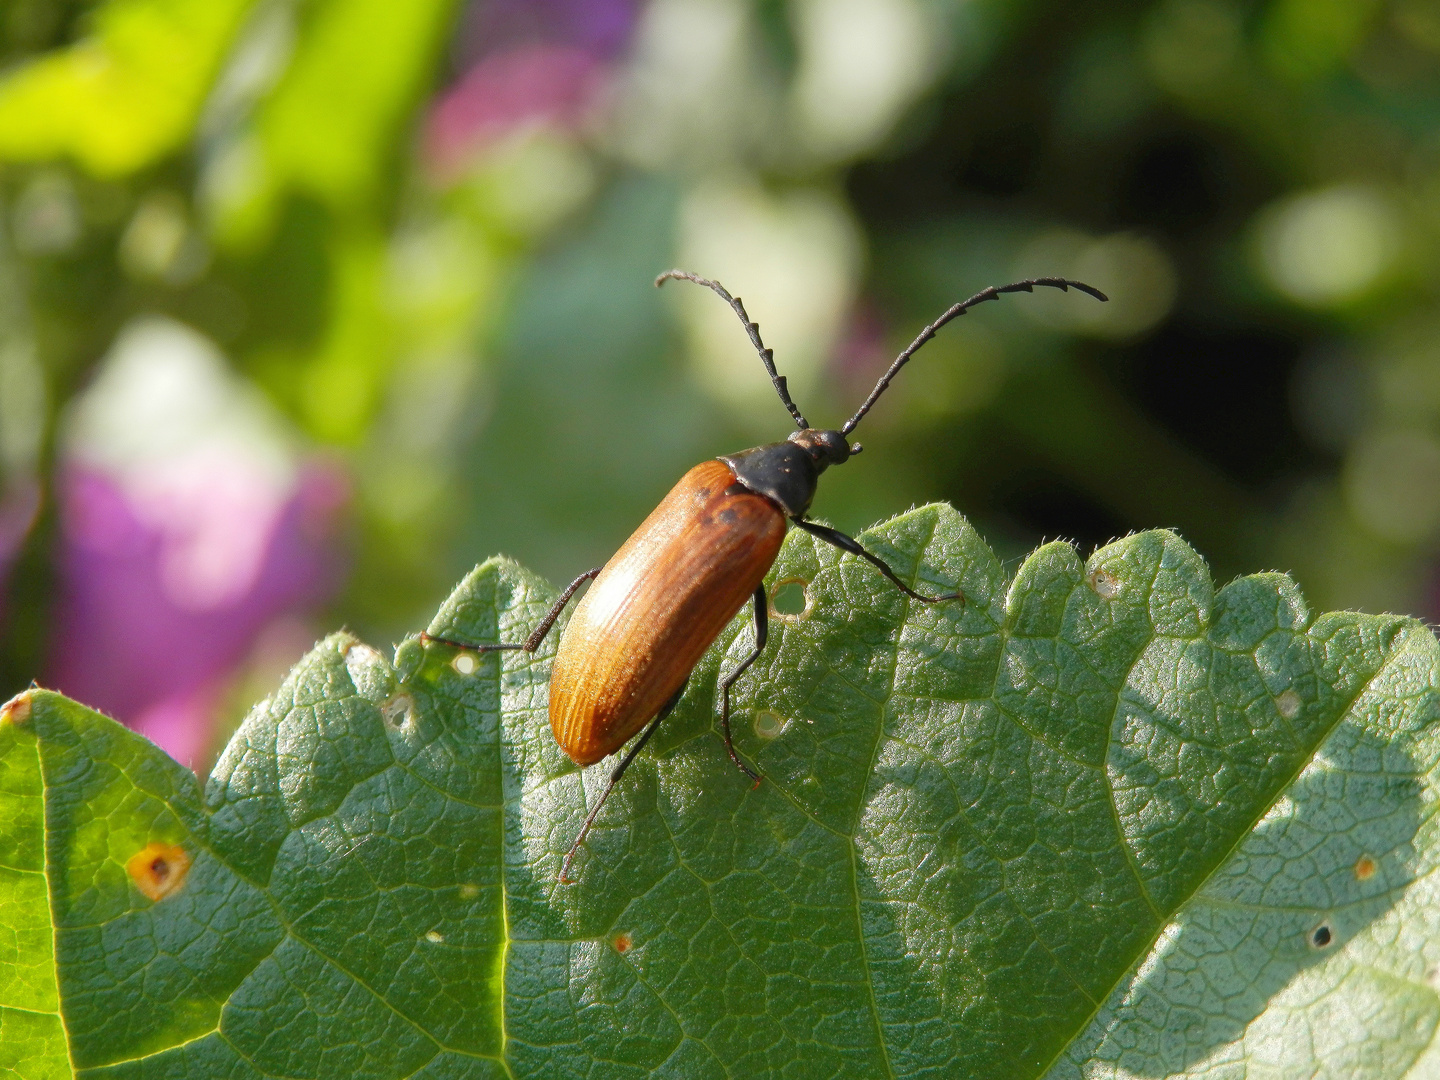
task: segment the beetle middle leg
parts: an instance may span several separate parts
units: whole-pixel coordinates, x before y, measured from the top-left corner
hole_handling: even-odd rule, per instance
[[[471,651],[484,652],[515,650],[534,652],[544,640],[567,605],[582,585],[597,576],[602,568],[596,567],[578,576],[564,591],[535,630],[521,643],[500,643],[474,644],[421,632],[418,638],[423,642],[433,642]]]
[[[937,596],[927,596],[917,592],[902,582],[885,561],[865,549],[857,540],[835,529],[797,518],[791,518],[797,526],[843,551],[863,558],[879,569],[892,583],[909,597],[927,603],[955,600],[966,601],[962,591]]]
[[[763,582],[754,592],[754,648],[736,669],[720,680],[722,695],[721,725],[726,749],[733,763],[758,785],[761,777],[743,763],[733,747],[729,718],[730,712],[730,688],[743,672],[761,655],[768,637],[768,604]]]
[[[608,784],[593,809],[589,811],[580,831],[565,858],[559,876],[560,884],[570,884],[567,874],[579,847],[586,837],[601,808],[630,765],[660,725],[671,713],[683,696],[688,685],[688,678],[664,705],[632,745],[620,763],[612,772]]]

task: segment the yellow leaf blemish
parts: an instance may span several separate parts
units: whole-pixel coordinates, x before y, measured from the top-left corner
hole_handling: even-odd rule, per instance
[[[181,846],[159,843],[151,843],[131,857],[126,864],[127,872],[140,891],[152,901],[158,901],[179,890],[185,882],[191,863],[190,857]]]

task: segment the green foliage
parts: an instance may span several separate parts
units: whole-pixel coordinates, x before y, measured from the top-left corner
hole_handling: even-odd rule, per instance
[[[91,1077],[884,1076],[1062,1077],[1198,1073],[1395,1077],[1421,1062],[1437,1026],[1433,824],[1437,642],[1414,620],[1343,613],[1312,618],[1288,577],[1243,577],[1216,594],[1197,554],[1169,532],[1132,535],[1082,560],[1059,542],[1032,553],[1012,580],[966,522],[946,507],[924,507],[871,531],[868,542],[923,588],[963,585],[965,605],[914,606],[863,563],[792,533],[771,579],[805,581],[809,608],[774,619],[771,648],[739,685],[737,746],[766,776],[756,789],[730,765],[714,729],[716,674],[750,645],[740,618],[695,672],[686,698],[606,807],[568,886],[556,872],[606,769],[581,773],[555,746],[546,721],[546,678],[554,640],[539,654],[472,655],[407,639],[393,662],[343,632],[326,639],[244,723],[207,785],[120,726],[55,694],[36,690],[13,703],[0,730],[0,1067],[17,1077]],[[515,640],[539,618],[554,590],[506,561],[490,560],[461,583],[430,629],[467,640]],[[149,844],[181,846],[193,862],[182,887],[153,903],[134,887],[126,863]]]
[[[98,7],[92,36],[34,60],[0,80],[0,160],[40,161],[67,156],[98,176],[116,176],[147,167],[179,148],[190,138],[198,112],[249,2],[245,0],[210,0],[204,4],[182,0],[118,0]]]

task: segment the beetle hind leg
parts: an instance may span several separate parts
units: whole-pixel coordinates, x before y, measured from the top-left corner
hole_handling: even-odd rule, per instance
[[[730,688],[745,670],[761,655],[768,637],[768,602],[763,582],[756,590],[754,597],[754,648],[736,669],[721,679],[720,684],[722,695],[721,725],[726,750],[735,766],[752,779],[757,787],[761,778],[740,759],[733,745],[730,723]]]
[[[612,773],[607,785],[594,807],[589,811],[580,831],[565,858],[558,879],[561,884],[569,884],[568,872],[573,860],[605,802],[632,762],[664,720],[668,717],[683,696],[688,684],[688,678],[650,722]]]

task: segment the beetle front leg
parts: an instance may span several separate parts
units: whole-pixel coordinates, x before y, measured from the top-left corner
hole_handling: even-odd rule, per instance
[[[743,672],[759,657],[765,646],[768,635],[768,604],[763,582],[754,592],[754,649],[733,672],[721,679],[722,701],[721,723],[725,746],[732,762],[758,785],[761,777],[741,761],[733,746],[729,720],[730,708],[730,688]]]
[[[915,591],[900,580],[886,562],[866,550],[857,540],[835,529],[797,518],[791,518],[797,526],[843,551],[863,558],[879,569],[894,585],[911,598],[927,603],[935,603],[952,600],[966,601],[962,591],[937,596],[927,596]]]
[[[558,599],[541,622],[523,643],[504,643],[472,644],[421,632],[418,638],[423,642],[434,642],[472,651],[485,652],[512,650],[535,651],[543,641],[567,605],[581,586],[598,575],[602,568],[596,567],[582,574],[571,583]]]
[[[595,806],[588,814],[577,837],[566,855],[558,879],[561,884],[569,884],[568,871],[579,847],[586,837],[601,808],[632,762],[664,720],[669,716],[684,694],[688,683],[688,678],[665,704],[633,744],[620,763],[612,772],[609,782]]]

